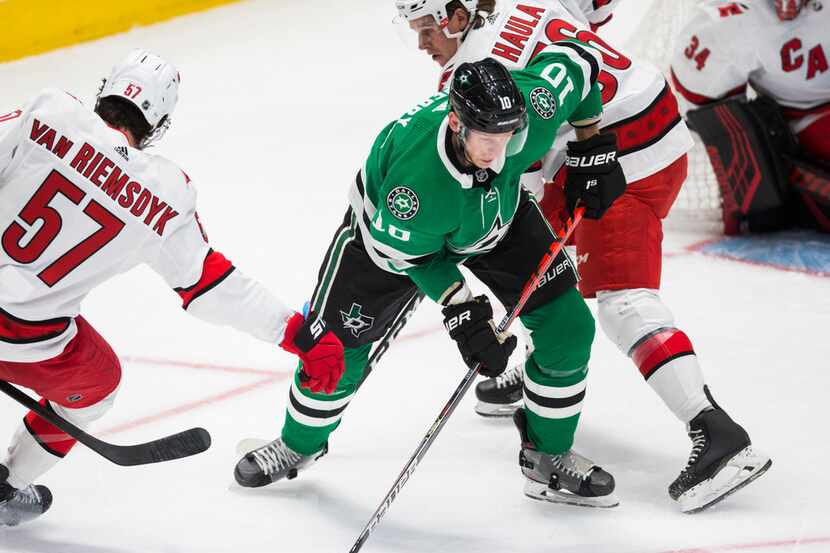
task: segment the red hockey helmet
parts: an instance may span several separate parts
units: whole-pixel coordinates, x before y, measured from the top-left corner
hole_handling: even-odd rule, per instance
[[[795,19],[799,14],[802,8],[807,4],[808,0],[775,0],[775,4],[778,16],[780,20],[785,21]]]

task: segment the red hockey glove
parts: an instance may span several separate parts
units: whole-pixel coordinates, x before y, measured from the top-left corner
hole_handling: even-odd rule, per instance
[[[298,356],[302,362],[303,366],[300,374],[301,386],[315,392],[333,393],[344,371],[344,350],[340,339],[332,332],[328,328],[324,320],[310,315],[307,321],[301,314],[297,313],[288,320],[283,340],[279,345],[285,350]]]

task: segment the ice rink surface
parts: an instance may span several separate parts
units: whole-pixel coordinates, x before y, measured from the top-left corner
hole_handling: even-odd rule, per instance
[[[773,456],[774,466],[764,477],[710,511],[691,516],[679,513],[666,488],[685,464],[691,445],[683,429],[624,356],[598,331],[576,447],[615,475],[621,504],[617,509],[595,510],[534,502],[524,497],[517,462],[518,437],[510,421],[486,421],[473,413],[474,397],[467,396],[363,551],[374,552],[717,553],[731,551],[806,553],[830,551],[828,440],[830,365],[830,279],[710,258],[685,248],[708,237],[701,234],[668,234],[662,293],[695,346],[716,399],[749,431],[755,446]],[[290,553],[346,552],[464,373],[461,359],[440,326],[440,312],[426,302],[350,407],[325,459],[297,480],[254,491],[238,488],[232,477],[238,439],[278,436],[294,360],[287,353],[227,329],[211,327],[183,313],[176,294],[148,269],[141,268],[108,282],[89,296],[82,312],[124,358],[124,380],[116,407],[93,431],[116,443],[137,443],[192,426],[206,426],[215,438],[211,451],[188,460],[137,468],[117,468],[80,446],[43,480],[56,497],[51,511],[36,524],[0,532],[0,550],[18,553]],[[60,87],[91,103],[100,79],[131,46],[151,48],[178,65],[182,75],[181,101],[158,152],[178,162],[200,188],[200,215],[214,247],[299,309],[311,292],[319,262],[346,207],[345,190],[381,127],[434,90],[438,69],[426,56],[399,43],[393,26],[391,1],[369,0],[288,2],[248,1],[17,62],[0,65],[0,112],[11,111],[44,86]],[[622,40],[651,2],[629,0],[608,33]],[[2,441],[10,435],[24,411],[9,400],[1,400]]]

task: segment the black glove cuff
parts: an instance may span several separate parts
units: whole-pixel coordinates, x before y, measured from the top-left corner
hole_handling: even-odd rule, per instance
[[[442,309],[442,313],[444,316],[444,325],[451,338],[455,340],[460,335],[465,333],[467,329],[483,321],[489,321],[493,315],[492,307],[486,295],[480,295],[469,301],[458,304],[450,305]]]
[[[616,136],[612,133],[594,136],[584,141],[568,142],[565,164],[570,172],[583,173],[601,174],[610,171],[617,164],[617,153]]]
[[[294,345],[303,352],[306,353],[312,349],[320,340],[325,334],[329,330],[327,324],[322,317],[317,317],[312,313],[309,314],[302,326],[298,330],[294,338]]]

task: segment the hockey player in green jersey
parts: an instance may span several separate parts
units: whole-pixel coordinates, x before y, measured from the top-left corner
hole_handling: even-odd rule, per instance
[[[328,452],[328,436],[336,429],[363,376],[371,346],[380,339],[418,289],[443,306],[444,324],[469,367],[482,362],[481,374],[494,377],[504,370],[517,338],[496,333],[491,305],[485,295],[473,297],[458,266],[464,263],[507,308],[515,304],[526,282],[555,238],[532,197],[519,186],[519,175],[550,148],[559,126],[567,122],[580,129],[577,142],[568,143],[570,209],[580,202],[586,207],[585,217],[599,218],[625,187],[613,136],[595,134],[602,108],[597,80],[601,59],[596,50],[574,40],[550,44],[523,70],[510,73],[492,58],[462,65],[457,69],[449,92],[438,93],[400,116],[380,132],[350,190],[350,207],[325,257],[311,302],[312,312],[343,323],[330,325],[345,345],[346,370],[333,394],[313,393],[300,387],[300,371],[292,383],[282,437],[245,455],[238,463],[234,475],[242,486],[262,486],[286,477],[290,479]],[[573,263],[564,252],[557,257],[521,313],[521,321],[530,331],[535,349],[526,364],[525,405],[519,423],[523,437],[520,457],[527,495],[549,501],[607,507],[616,505],[613,476],[571,449],[582,403],[595,322],[575,286],[577,278]]]

